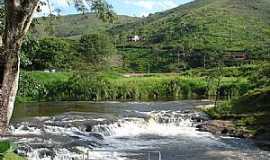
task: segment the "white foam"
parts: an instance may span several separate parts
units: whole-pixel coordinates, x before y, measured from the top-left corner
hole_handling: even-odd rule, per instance
[[[29,160],[72,160],[85,160],[83,159],[92,160],[128,160],[125,158],[121,156],[124,156],[117,152],[101,151],[90,150],[90,149],[82,147],[77,147],[78,150],[82,152],[80,153],[76,153],[68,151],[70,150],[64,149],[55,149],[52,151],[56,154],[55,155],[52,159],[52,157],[48,155],[47,156],[45,155],[40,156],[40,152],[44,151],[45,150],[50,151],[47,149],[36,149],[32,152],[27,155]]]
[[[26,135],[28,134],[41,135],[42,131],[39,129],[34,127],[30,127],[24,124],[21,125],[17,128],[16,128],[13,126],[10,127],[10,130],[13,135]]]
[[[202,132],[197,132],[195,127],[193,127],[193,123],[190,118],[186,118],[182,117],[179,113],[175,112],[163,111],[164,112],[159,112],[155,113],[155,112],[148,113],[152,118],[146,120],[142,118],[125,118],[120,120],[116,123],[108,125],[98,125],[93,127],[94,132],[98,132],[103,134],[104,136],[121,137],[136,136],[143,135],[147,135],[172,136],[180,135],[193,136],[201,136]],[[170,112],[170,116],[166,113]]]

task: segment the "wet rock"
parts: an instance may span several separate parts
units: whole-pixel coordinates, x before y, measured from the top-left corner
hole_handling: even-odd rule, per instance
[[[89,142],[77,140],[78,141],[71,141],[67,143],[66,142],[63,146],[63,148],[65,148],[73,152],[74,148],[79,147],[83,147],[91,149],[92,149],[94,148],[89,146],[92,146],[92,142]]]
[[[210,132],[216,134],[221,134],[222,130],[224,130],[227,126],[228,128],[228,124],[229,122],[222,121],[210,120],[212,121],[208,121],[204,123],[197,125],[196,127],[199,131],[203,131]],[[227,123],[226,125],[224,124]]]
[[[259,147],[264,150],[270,151],[270,131],[264,128],[260,128],[262,129],[258,129],[255,135],[254,140],[255,144]],[[269,126],[265,126],[265,127],[269,129]]]
[[[52,149],[56,147],[54,146],[56,145],[52,144],[38,143],[35,143],[31,144],[31,147],[34,149],[44,148],[48,148]]]
[[[45,158],[50,157],[53,159],[55,158],[56,154],[53,150],[47,149],[42,149],[44,150],[40,150],[39,153],[39,158],[41,159]]]
[[[221,134],[228,134],[229,132],[230,131],[226,128],[224,128],[221,132]]]
[[[93,128],[91,125],[86,125],[85,127],[85,131],[88,132],[92,132]]]
[[[125,111],[123,114],[124,117],[130,117],[145,118],[145,119],[149,118],[149,114],[148,116],[147,114],[136,111]]]
[[[101,134],[97,133],[89,133],[89,136],[95,137],[95,138],[100,140],[104,140],[104,138]]]
[[[208,115],[203,113],[198,113],[200,114],[194,115],[191,116],[191,120],[195,122],[200,123],[207,121],[211,120],[210,119]]]
[[[223,135],[235,137],[244,138],[251,138],[252,136],[252,134],[251,134],[244,129],[242,128],[236,128],[232,121],[213,120],[212,120],[208,121],[207,121],[196,126],[196,127],[199,131],[203,131],[208,132],[219,135]]]
[[[15,151],[15,153],[19,155],[20,156],[26,157],[29,152],[32,152],[32,149],[29,147],[23,146],[19,146],[21,147],[17,147]]]

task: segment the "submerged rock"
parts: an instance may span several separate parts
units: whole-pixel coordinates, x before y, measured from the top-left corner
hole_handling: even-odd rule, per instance
[[[41,159],[49,157],[51,157],[53,160],[54,158],[56,155],[56,154],[53,150],[47,149],[42,149],[44,150],[40,150],[39,153],[39,158]]]
[[[95,137],[95,138],[100,140],[104,140],[104,138],[101,134],[97,133],[92,132],[94,133],[89,133],[89,136]]]
[[[255,135],[254,141],[257,146],[264,150],[270,151],[270,135],[269,126],[266,126],[264,127],[268,129],[258,129]]]
[[[254,136],[243,128],[237,128],[232,121],[214,120],[209,120],[211,121],[207,121],[196,126],[196,128],[200,131],[209,132],[218,135],[223,135],[235,137],[244,138],[250,138]]]

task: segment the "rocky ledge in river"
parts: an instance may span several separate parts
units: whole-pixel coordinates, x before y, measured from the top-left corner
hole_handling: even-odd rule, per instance
[[[212,133],[218,135],[222,135],[234,137],[243,138],[251,138],[254,136],[246,130],[242,128],[236,128],[232,121],[214,120],[210,120],[205,122],[204,122],[196,126],[196,127],[199,131],[203,131]]]
[[[259,131],[255,134],[253,134],[244,128],[242,128],[236,127],[233,121],[217,120],[208,120],[196,126],[196,127],[199,131],[208,132],[209,132],[216,135],[231,136],[229,137],[245,138],[252,139],[255,144],[261,149],[270,151],[270,136],[269,132],[263,131]]]

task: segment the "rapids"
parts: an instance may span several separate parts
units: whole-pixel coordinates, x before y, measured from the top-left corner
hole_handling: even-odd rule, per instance
[[[183,160],[265,160],[270,159],[270,153],[259,149],[249,140],[226,137],[215,136],[209,133],[197,131],[195,126],[208,119],[207,115],[197,111],[196,108],[200,106],[212,105],[209,101],[182,101],[180,102],[104,102],[100,103],[84,102],[35,103],[25,104],[17,106],[10,129],[15,136],[14,141],[18,146],[17,153],[26,156],[31,160]]]

